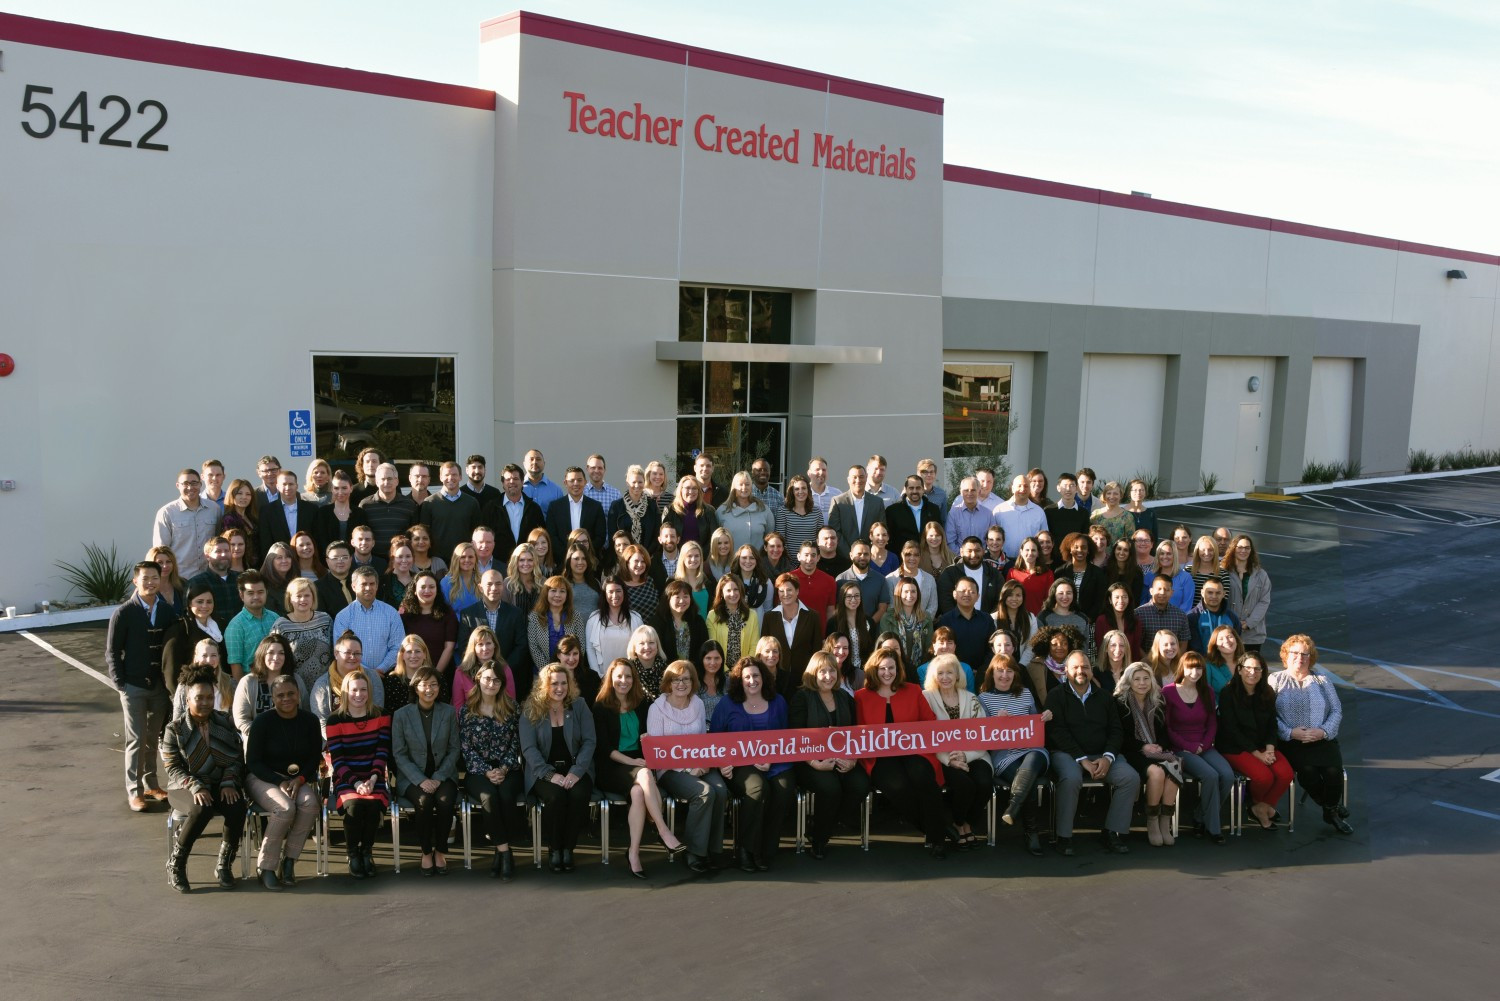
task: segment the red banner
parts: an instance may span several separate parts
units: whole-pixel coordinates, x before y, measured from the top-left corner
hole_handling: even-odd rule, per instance
[[[865,758],[943,752],[1044,746],[1044,731],[1041,716],[1005,716],[960,720],[864,725],[845,727],[755,731],[662,737],[642,736],[643,756],[653,769],[718,767],[833,758]]]

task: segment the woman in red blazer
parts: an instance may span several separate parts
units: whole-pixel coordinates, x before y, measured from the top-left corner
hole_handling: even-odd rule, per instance
[[[870,777],[873,787],[885,794],[901,815],[924,831],[926,850],[936,859],[946,858],[946,841],[959,842],[958,834],[949,817],[942,795],[943,774],[941,765],[931,753],[860,759]],[[859,724],[909,723],[937,719],[919,686],[905,682],[898,657],[889,649],[879,649],[865,661],[865,686],[855,693],[856,719]]]

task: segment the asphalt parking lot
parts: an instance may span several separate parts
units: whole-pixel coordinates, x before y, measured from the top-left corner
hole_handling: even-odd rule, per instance
[[[656,849],[645,852],[650,881],[629,880],[616,828],[614,865],[600,866],[591,848],[571,876],[523,869],[509,886],[476,872],[425,881],[409,868],[362,884],[339,872],[273,896],[245,883],[231,894],[207,887],[215,838],[201,840],[188,872],[199,891],[182,898],[165,886],[165,812],[130,815],[120,794],[119,707],[112,690],[18,634],[0,636],[7,691],[0,701],[0,833],[8,847],[0,971],[13,998],[251,997],[319,988],[378,997],[472,997],[520,990],[525,997],[645,990],[662,997],[791,998],[965,990],[1143,998],[1237,993],[1382,998],[1489,996],[1499,965],[1492,897],[1500,885],[1500,617],[1479,583],[1500,571],[1500,473],[1335,489],[1286,501],[1226,500],[1158,509],[1163,530],[1182,520],[1198,534],[1222,524],[1254,536],[1274,583],[1270,634],[1312,633],[1345,701],[1344,748],[1351,778],[1352,838],[1337,837],[1307,807],[1293,832],[1248,830],[1225,847],[1185,839],[1171,849],[1150,849],[1137,831],[1129,857],[1108,856],[1087,842],[1075,859],[1026,857],[1015,840],[934,863],[906,831],[886,820],[867,854],[847,835],[823,863],[783,850],[772,873],[693,879]],[[48,630],[37,637],[86,664],[102,669],[103,626]]]

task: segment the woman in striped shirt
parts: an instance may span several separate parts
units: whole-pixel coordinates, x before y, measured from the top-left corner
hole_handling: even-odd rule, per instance
[[[328,717],[326,725],[326,747],[331,773],[331,787],[335,807],[342,811],[349,871],[357,880],[375,875],[373,843],[382,815],[390,804],[387,775],[391,760],[391,719],[380,706],[372,704],[370,685],[363,672],[350,672],[344,676],[341,686],[341,709]]]

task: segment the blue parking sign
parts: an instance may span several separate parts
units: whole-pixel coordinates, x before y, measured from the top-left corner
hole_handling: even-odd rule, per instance
[[[294,458],[307,458],[313,455],[313,432],[312,415],[310,410],[290,410],[288,422],[290,455]]]

